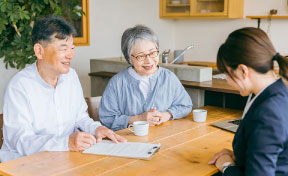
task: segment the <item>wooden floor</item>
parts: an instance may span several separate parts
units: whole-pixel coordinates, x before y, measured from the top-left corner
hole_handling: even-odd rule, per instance
[[[179,175],[184,176],[210,175],[218,171],[215,166],[206,164],[213,155],[224,147],[231,149],[232,140],[234,135],[233,133],[227,132],[211,126],[210,124],[217,121],[239,118],[241,117],[242,112],[238,110],[226,109],[208,106],[203,108],[208,110],[207,122],[201,123],[194,122],[191,114],[184,119],[169,121],[160,126],[150,127],[148,136],[139,137],[135,135],[127,129],[117,131],[117,133],[127,138],[131,142],[138,142],[161,143],[161,148],[150,161],[115,157],[82,154],[79,152],[42,152],[29,156],[21,158],[0,164],[0,175],[51,175],[65,175],[69,176],[74,175],[95,175],[114,176],[129,175],[170,176]]]

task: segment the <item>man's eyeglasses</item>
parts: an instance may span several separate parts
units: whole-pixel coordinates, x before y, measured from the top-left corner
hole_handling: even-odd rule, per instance
[[[132,55],[131,56],[135,58],[140,62],[144,61],[147,57],[148,55],[150,59],[151,58],[155,58],[159,55],[159,51],[157,50],[158,51],[153,51],[147,54],[140,55],[136,56]]]

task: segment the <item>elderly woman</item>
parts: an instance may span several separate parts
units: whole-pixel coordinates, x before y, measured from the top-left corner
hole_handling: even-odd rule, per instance
[[[107,127],[113,130],[118,130],[127,128],[127,126],[135,121],[148,121],[151,126],[158,125],[167,121],[182,118],[188,115],[192,108],[192,103],[190,97],[176,76],[170,71],[159,66],[159,44],[156,36],[150,28],[140,25],[138,25],[125,31],[122,36],[121,47],[124,57],[131,66],[114,76],[109,82],[105,90],[100,103],[99,114],[101,122]]]

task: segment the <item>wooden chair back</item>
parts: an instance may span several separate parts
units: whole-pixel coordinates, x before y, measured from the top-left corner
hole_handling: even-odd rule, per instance
[[[99,113],[99,105],[101,100],[101,96],[96,96],[98,97],[86,97],[85,99],[88,106],[88,113],[91,118],[95,121],[100,121],[99,118],[98,111]]]

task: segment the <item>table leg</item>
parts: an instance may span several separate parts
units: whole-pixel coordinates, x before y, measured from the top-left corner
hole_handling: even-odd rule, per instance
[[[225,108],[226,106],[226,94],[224,93],[222,93],[222,107]]]

